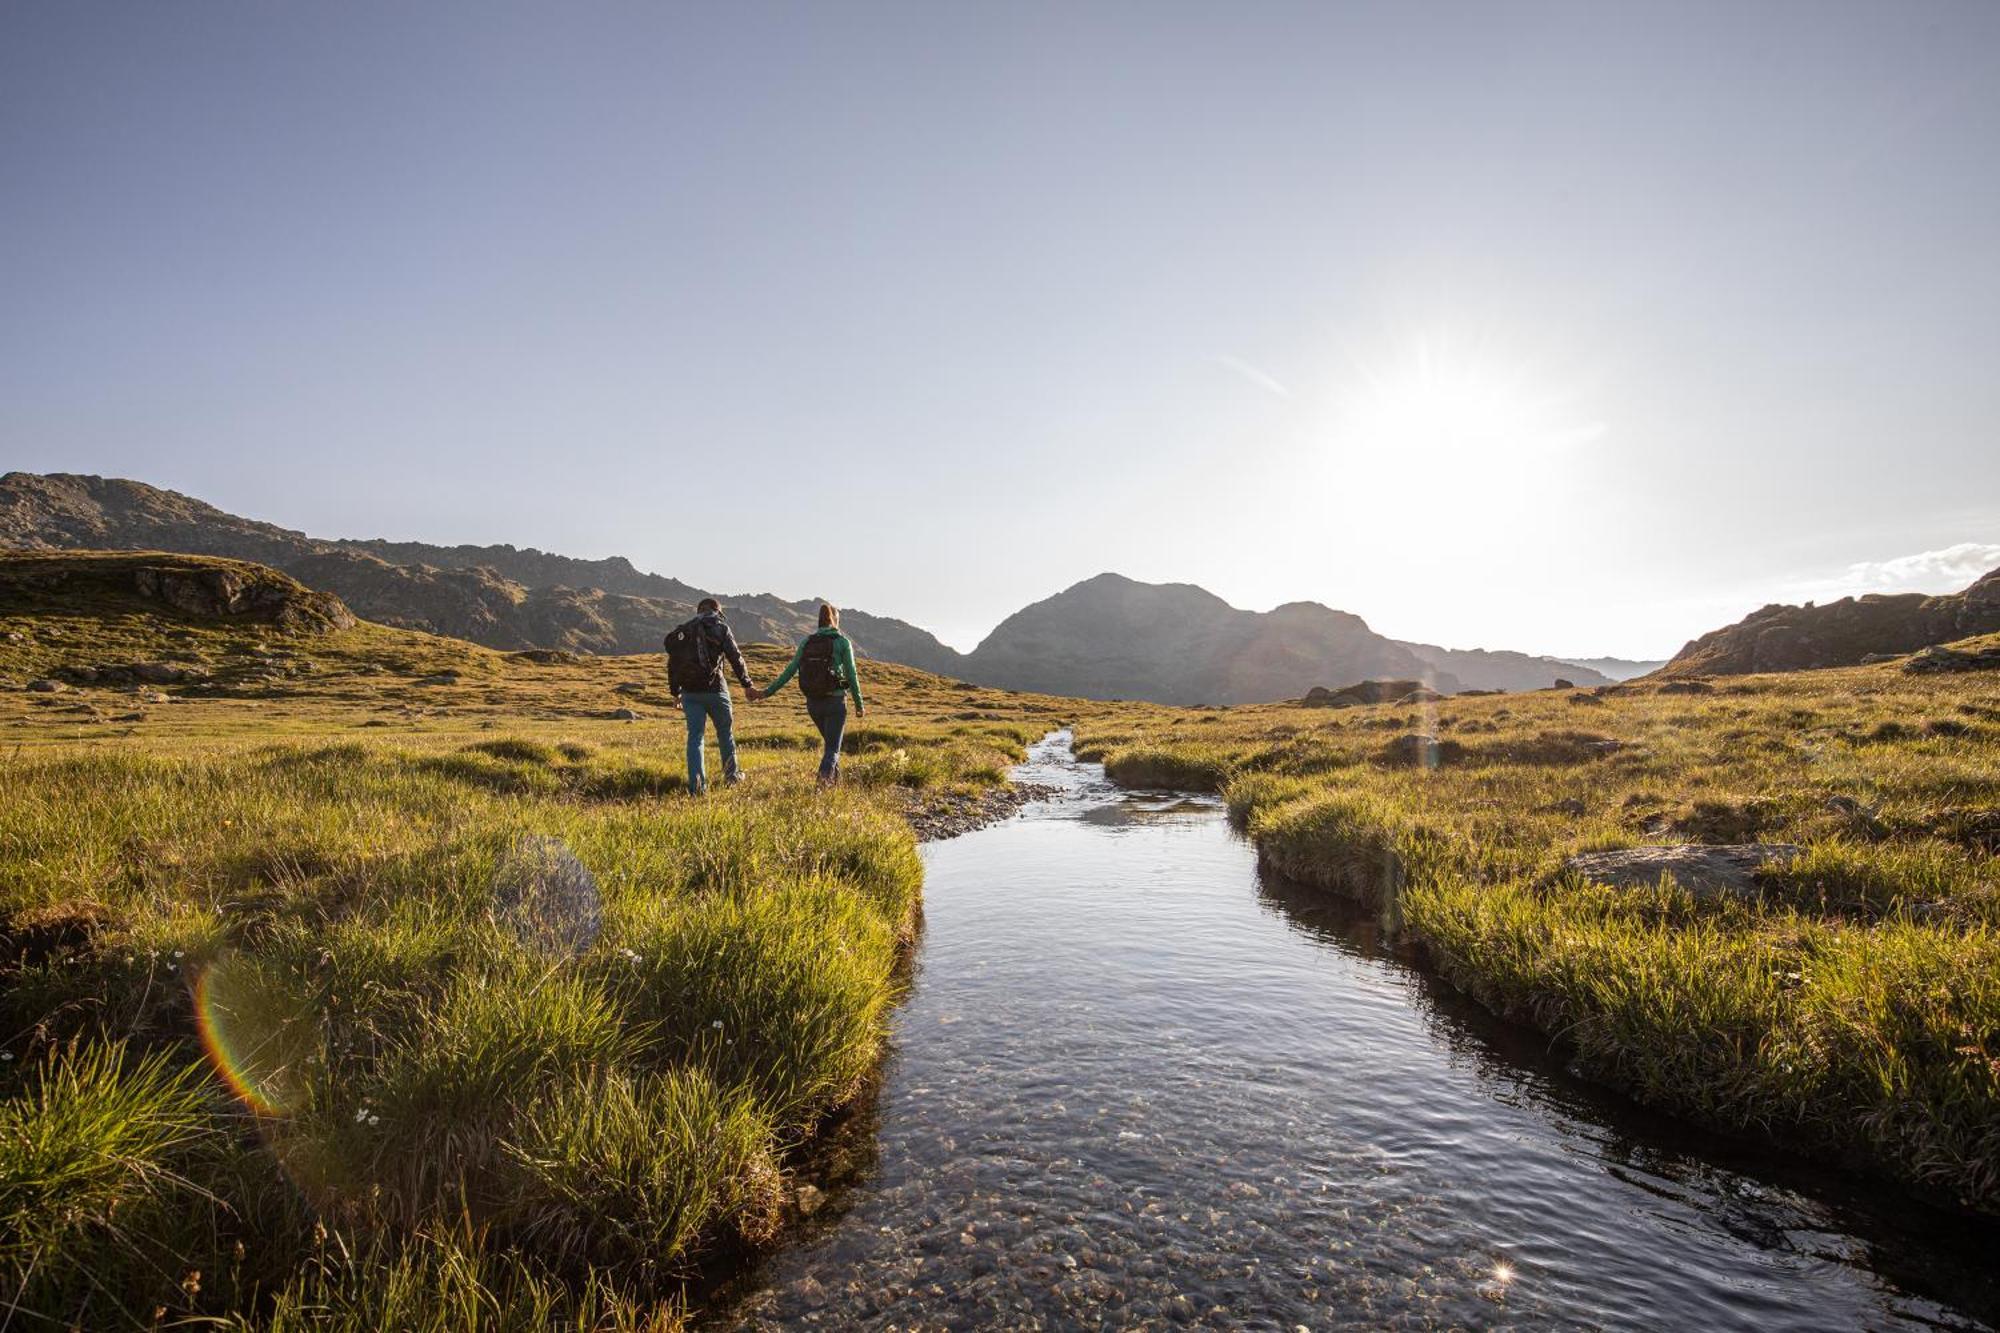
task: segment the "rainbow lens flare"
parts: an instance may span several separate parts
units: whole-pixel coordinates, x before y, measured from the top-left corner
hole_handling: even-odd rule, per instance
[[[247,1106],[261,1116],[286,1116],[304,1108],[309,1091],[308,1073],[318,1054],[318,1031],[309,1002],[269,969],[248,957],[232,956],[213,961],[200,975],[194,988],[194,1009],[203,1046],[215,1070]]]

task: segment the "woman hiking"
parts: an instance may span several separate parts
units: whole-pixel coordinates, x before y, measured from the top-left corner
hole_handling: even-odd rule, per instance
[[[807,702],[807,710],[822,737],[824,748],[817,778],[822,786],[838,781],[840,749],[847,718],[846,694],[852,694],[856,717],[866,715],[851,642],[840,630],[837,607],[822,603],[818,615],[819,628],[802,641],[791,662],[768,688],[752,693],[753,698],[768,697],[781,689],[796,673]]]

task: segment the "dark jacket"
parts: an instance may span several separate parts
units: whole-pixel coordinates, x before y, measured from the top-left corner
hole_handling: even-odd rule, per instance
[[[708,681],[704,682],[696,692],[722,692],[726,688],[722,673],[722,665],[726,660],[738,680],[747,691],[751,686],[744,660],[733,634],[721,615],[716,612],[702,612],[695,619],[698,629],[708,640],[712,647],[715,666]],[[670,679],[670,687],[673,697],[679,698],[684,688]]]

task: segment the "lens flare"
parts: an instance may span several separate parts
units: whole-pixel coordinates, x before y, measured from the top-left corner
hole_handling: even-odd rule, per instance
[[[310,1068],[318,1053],[318,1034],[310,1005],[254,960],[235,956],[216,960],[201,972],[194,987],[194,1010],[202,1044],[215,1071],[245,1105],[261,1116],[287,1116],[304,1108],[307,1100]]]
[[[576,956],[588,950],[602,930],[603,903],[596,879],[559,838],[532,835],[518,838],[504,855],[494,878],[495,917],[527,947],[552,957]]]

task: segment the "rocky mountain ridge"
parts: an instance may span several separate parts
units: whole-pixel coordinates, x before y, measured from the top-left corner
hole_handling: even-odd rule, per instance
[[[1909,654],[1940,643],[2000,631],[2000,569],[1995,569],[1956,594],[1874,594],[1845,598],[1823,605],[1769,604],[1738,622],[1693,639],[1657,674],[1667,677],[1742,674],[1859,665],[1872,656]]]
[[[593,653],[656,651],[666,630],[690,616],[703,591],[676,580],[639,572],[620,556],[594,562],[509,546],[457,547],[379,540],[330,540],[233,514],[179,493],[124,479],[16,472],[0,477],[0,545],[20,549],[162,550],[255,561],[336,596],[367,620],[470,640],[500,649],[548,648]],[[842,616],[857,644],[868,655],[933,670],[954,667],[960,655],[915,625],[850,610]],[[723,598],[740,637],[747,641],[792,642],[814,626],[817,603],[753,595]]]

